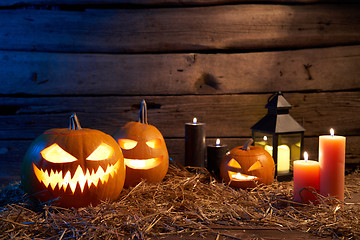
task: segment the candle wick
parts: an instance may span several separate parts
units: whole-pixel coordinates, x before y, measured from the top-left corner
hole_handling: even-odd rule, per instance
[[[304,159],[306,163],[308,160],[308,154],[305,150],[304,155]]]
[[[334,129],[332,127],[330,130],[331,137],[334,137]]]

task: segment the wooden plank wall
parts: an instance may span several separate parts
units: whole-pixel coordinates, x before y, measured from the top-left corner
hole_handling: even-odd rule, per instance
[[[76,111],[83,127],[95,128],[110,134],[127,122],[136,120],[141,99],[146,99],[149,107],[149,122],[158,127],[165,137],[171,158],[182,164],[184,160],[184,123],[191,121],[194,116],[206,124],[208,143],[219,137],[232,148],[241,144],[251,135],[250,127],[266,114],[265,106],[267,99],[273,92],[282,91],[286,99],[292,104],[291,115],[305,127],[305,148],[312,158],[317,158],[318,135],[327,134],[330,127],[335,128],[337,134],[347,136],[347,166],[360,164],[360,18],[360,5],[356,1],[282,0],[267,2],[262,1],[198,0],[149,0],[63,1],[29,0],[5,0],[0,3],[0,161],[0,184],[19,179],[22,157],[33,139],[48,128],[67,127],[69,114]]]

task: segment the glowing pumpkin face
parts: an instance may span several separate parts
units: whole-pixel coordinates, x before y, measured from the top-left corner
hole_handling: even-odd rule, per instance
[[[115,200],[119,195],[123,187],[125,176],[125,170],[122,153],[117,144],[112,137],[100,131],[91,129],[82,129],[76,119],[74,128],[66,129],[50,129],[41,135],[32,143],[24,157],[22,172],[22,186],[26,192],[42,201],[47,201],[56,199],[55,204],[66,207],[79,207],[86,206],[90,204],[96,205],[102,200]],[[71,117],[76,118],[76,115]]]
[[[127,187],[136,185],[143,179],[144,179],[152,183],[162,181],[166,174],[168,169],[169,159],[167,148],[163,136],[157,128],[149,124],[147,124],[146,117],[142,116],[138,122],[130,122],[118,130],[113,136],[117,141],[122,150],[126,167],[126,173],[125,186]],[[146,106],[143,100],[140,115],[146,115]]]
[[[221,163],[220,168],[220,174],[224,181],[229,183],[230,186],[237,188],[252,188],[259,184],[271,184],[274,178],[275,170],[275,165],[273,160],[271,156],[267,151],[260,147],[251,146],[249,147],[246,146],[246,148],[242,147],[237,147],[231,150],[224,158]]]
[[[159,131],[156,131],[155,127],[150,125],[146,126],[146,130],[143,129],[142,136],[132,134],[136,131],[133,129],[142,129],[135,125],[142,124],[135,122],[130,122],[123,128],[127,128],[127,132],[131,128],[130,133],[127,134],[128,139],[118,139],[118,142],[122,150],[126,156],[137,156],[134,158],[124,158],[125,164],[127,166],[134,169],[142,169],[147,170],[156,167],[162,163],[165,155],[163,149],[166,145]],[[151,134],[155,138],[148,139]],[[146,131],[151,131],[153,134],[146,133]],[[144,136],[148,136],[148,138],[144,140]]]

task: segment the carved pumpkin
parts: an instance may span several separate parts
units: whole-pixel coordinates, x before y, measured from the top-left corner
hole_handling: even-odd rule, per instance
[[[260,147],[254,146],[250,146],[253,140],[251,139],[242,147],[237,147],[228,152],[221,162],[220,167],[220,174],[224,181],[228,183],[231,187],[244,189],[248,188],[252,188],[259,184],[271,184],[273,181],[275,173],[275,165],[273,160],[271,156],[267,151]]]
[[[125,170],[122,152],[114,139],[109,135],[97,130],[91,129],[81,128],[76,115],[74,113],[70,118],[70,125],[69,129],[51,129],[46,131],[34,140],[24,156],[21,180],[23,189],[32,196],[37,198],[43,202],[53,200],[56,205],[67,207],[82,207],[90,204],[94,205],[98,204],[101,200],[115,200],[119,195],[123,187],[125,176]]]
[[[139,183],[143,179],[151,183],[160,182],[165,176],[167,172],[169,163],[169,158],[167,149],[164,138],[157,128],[147,123],[147,113],[146,102],[143,100],[141,104],[139,118],[139,122],[129,122],[112,135],[118,142],[122,150],[126,167],[126,172],[125,187],[134,186]]]

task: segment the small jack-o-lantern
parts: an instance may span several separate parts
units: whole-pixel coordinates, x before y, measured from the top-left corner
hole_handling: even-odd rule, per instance
[[[253,140],[251,139],[242,147],[237,147],[228,152],[221,162],[220,169],[220,174],[224,181],[228,183],[232,187],[245,189],[248,188],[252,188],[260,184],[270,184],[273,182],[275,171],[275,165],[273,160],[271,156],[267,151],[260,147],[254,146],[250,146]]]
[[[165,176],[167,172],[169,163],[169,158],[167,148],[163,136],[157,128],[147,123],[147,113],[146,102],[143,100],[141,104],[139,118],[139,122],[130,122],[115,132],[113,136],[118,142],[122,150],[126,167],[126,172],[125,187],[134,186],[140,182],[143,179],[151,183],[160,182]]]
[[[70,125],[69,129],[51,129],[46,131],[34,140],[30,146],[24,157],[21,180],[23,189],[32,196],[37,198],[42,202],[54,200],[55,205],[67,207],[82,207],[90,204],[94,205],[98,204],[101,200],[115,200],[119,195],[123,187],[125,176],[125,170],[123,156],[121,150],[114,139],[109,135],[97,130],[91,129],[81,128],[76,115],[74,113],[70,118]]]

